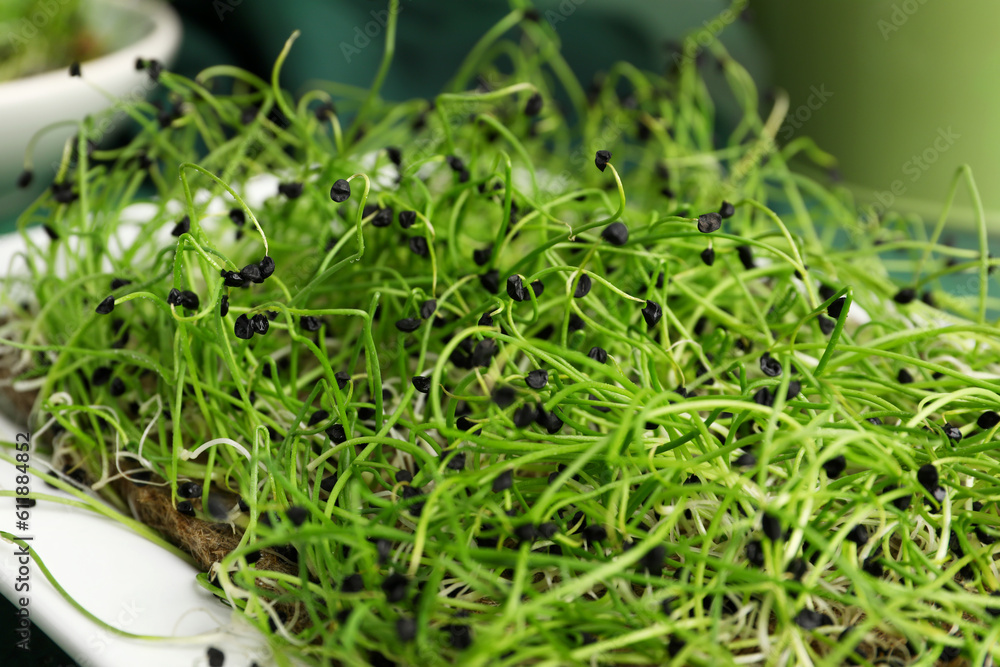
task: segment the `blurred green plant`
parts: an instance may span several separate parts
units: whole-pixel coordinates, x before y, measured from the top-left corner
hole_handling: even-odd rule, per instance
[[[0,81],[7,81],[55,69],[96,56],[101,52],[100,42],[85,24],[81,0],[4,0],[0,5]]]

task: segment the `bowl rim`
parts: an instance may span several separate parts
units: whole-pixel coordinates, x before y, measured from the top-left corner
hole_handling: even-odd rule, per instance
[[[180,17],[170,5],[162,0],[94,0],[97,5],[113,5],[120,10],[133,14],[139,14],[148,19],[152,27],[143,37],[123,47],[103,54],[95,58],[80,62],[90,72],[112,71],[119,68],[122,61],[129,61],[137,57],[159,54],[168,59],[172,58],[180,44],[182,30]],[[28,92],[41,87],[46,87],[58,81],[63,82],[67,76],[65,67],[61,67],[28,76],[0,82],[0,90],[5,96]]]

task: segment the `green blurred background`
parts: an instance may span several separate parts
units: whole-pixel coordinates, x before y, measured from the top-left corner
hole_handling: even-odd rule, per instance
[[[551,23],[562,40],[565,57],[584,85],[617,60],[626,60],[642,68],[663,71],[684,35],[711,40],[721,31],[721,40],[764,90],[777,86],[789,92],[789,115],[778,136],[781,143],[806,134],[839,158],[839,170],[864,210],[878,212],[890,207],[935,219],[957,166],[967,162],[973,167],[991,228],[1000,229],[1000,123],[1000,93],[994,92],[1000,72],[992,31],[1000,22],[1000,3],[990,0],[945,3],[940,0],[841,0],[825,3],[796,0],[536,0],[541,20]],[[229,62],[266,77],[286,38],[297,29],[302,31],[283,69],[283,85],[298,94],[317,81],[330,80],[361,87],[370,85],[381,57],[387,0],[172,0],[186,31],[175,70],[191,77],[209,65]],[[382,92],[390,99],[430,97],[441,89],[475,41],[511,8],[507,0],[401,0],[396,59]],[[962,189],[949,224],[969,230],[974,222],[969,196]],[[714,18],[729,7],[746,8],[741,19],[720,23]],[[17,210],[0,210],[0,229],[8,230]],[[719,118],[722,131],[732,121],[722,94]],[[43,0],[0,0],[4,8]],[[710,86],[719,73],[704,67]]]

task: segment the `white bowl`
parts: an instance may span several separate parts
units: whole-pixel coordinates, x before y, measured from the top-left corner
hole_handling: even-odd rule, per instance
[[[0,83],[0,190],[0,219],[13,217],[42,189],[51,183],[61,156],[63,143],[77,131],[70,125],[45,134],[33,150],[34,183],[27,191],[16,190],[15,183],[24,166],[25,151],[32,136],[43,127],[60,121],[79,120],[112,106],[117,99],[142,100],[155,85],[146,73],[135,69],[135,58],[156,59],[166,67],[172,63],[181,40],[181,22],[175,11],[161,0],[95,0],[85,4],[86,21],[91,30],[110,47],[110,52],[95,59],[81,63],[82,78],[70,77],[66,68]],[[101,130],[105,134],[114,132],[121,123],[120,118]]]

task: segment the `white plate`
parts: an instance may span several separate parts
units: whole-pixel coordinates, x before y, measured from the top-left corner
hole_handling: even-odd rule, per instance
[[[13,497],[0,498],[0,529],[19,537],[30,536],[32,546],[57,581],[82,606],[109,625],[134,634],[177,638],[181,641],[145,641],[121,637],[92,622],[63,598],[34,563],[29,563],[28,592],[15,592],[20,564],[14,554],[19,547],[0,541],[0,592],[17,607],[19,598],[27,596],[36,647],[39,628],[83,667],[168,667],[207,665],[206,648],[213,645],[224,651],[226,667],[244,667],[256,660],[261,667],[270,663],[260,635],[244,625],[242,631],[231,624],[231,611],[194,581],[198,570],[118,523],[85,510],[40,500],[29,512],[28,530],[17,530]],[[0,461],[0,490],[14,490],[17,470],[7,461]],[[30,491],[72,499],[70,494],[54,489],[32,475]],[[22,429],[0,416],[0,439],[13,442]],[[38,664],[31,652],[13,652],[22,659],[6,666]],[[31,464],[40,466],[44,458],[33,452]]]

